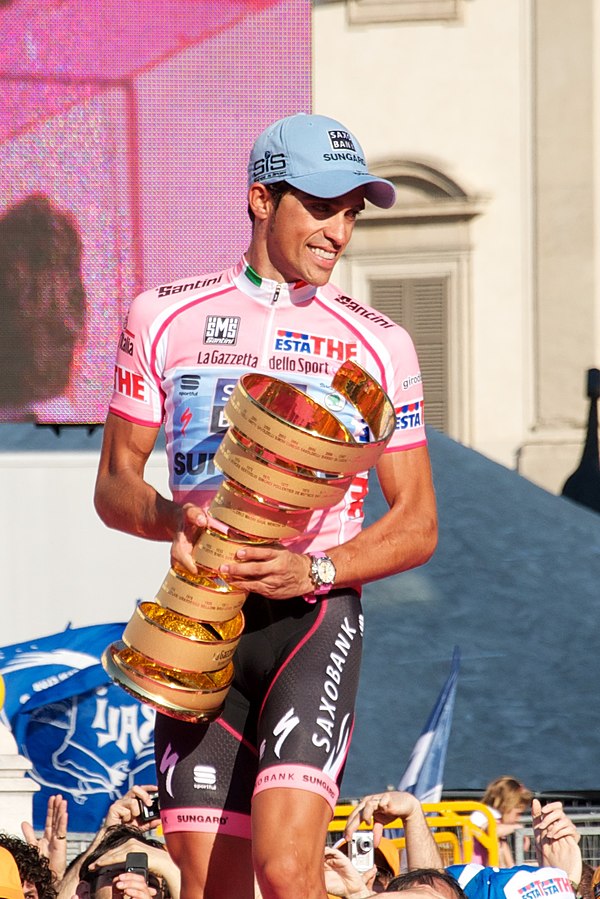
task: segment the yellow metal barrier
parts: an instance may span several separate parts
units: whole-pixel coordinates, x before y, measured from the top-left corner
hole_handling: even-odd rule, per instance
[[[457,864],[461,863],[461,849],[459,840],[457,834],[452,831],[440,831],[433,834],[435,841],[438,845],[444,867],[448,866],[452,864]]]
[[[488,865],[497,865],[499,860],[499,849],[496,826],[496,820],[488,807],[482,803],[467,801],[449,801],[436,803],[424,803],[422,807],[428,824],[438,845],[444,865],[467,863],[472,860],[474,840],[480,843],[488,852]],[[351,804],[341,804],[336,806],[334,816],[328,827],[329,832],[339,834],[343,832],[348,818],[355,806]],[[383,831],[385,836],[391,839],[401,852],[405,845],[404,837],[393,834],[404,827],[400,818],[385,825]],[[487,819],[487,829],[483,830],[470,821],[473,811],[480,811]],[[371,829],[371,825],[362,823],[360,829]]]

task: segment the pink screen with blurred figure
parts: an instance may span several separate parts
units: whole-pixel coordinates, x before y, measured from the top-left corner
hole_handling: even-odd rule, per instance
[[[0,420],[64,424],[103,423],[112,389],[114,357],[128,303],[140,290],[179,278],[216,271],[234,262],[247,244],[250,232],[246,209],[246,164],[252,141],[270,121],[311,107],[310,0],[227,0],[85,0],[0,0],[0,291],[2,306]]]

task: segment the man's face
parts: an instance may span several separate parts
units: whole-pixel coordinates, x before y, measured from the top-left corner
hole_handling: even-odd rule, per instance
[[[122,897],[122,893],[114,887],[113,882],[118,874],[124,870],[123,864],[100,867],[94,876],[91,883],[80,881],[76,893],[79,899],[113,899],[113,897]]]
[[[301,280],[320,287],[330,280],[334,266],[344,251],[351,237],[357,217],[364,208],[364,189],[360,187],[348,193],[334,199],[321,199],[294,189],[282,197],[278,207],[270,213],[266,238],[266,249],[272,270],[259,273],[274,280],[291,282]]]
[[[24,899],[39,899],[38,891],[36,885],[28,881],[23,881],[22,886],[24,895]]]
[[[125,871],[124,863],[101,866],[95,871],[90,883],[84,881],[80,881],[76,891],[76,896],[80,899],[123,899],[124,894],[122,890],[117,888],[116,883],[119,875]],[[148,885],[153,889],[156,899],[160,899],[163,895],[163,887],[159,878],[153,873],[148,874]],[[143,882],[141,886],[145,888]]]
[[[115,875],[115,871],[107,871],[99,876],[95,883],[95,888],[93,894],[94,899],[113,899],[114,896],[123,896],[117,889],[113,887],[113,883]]]

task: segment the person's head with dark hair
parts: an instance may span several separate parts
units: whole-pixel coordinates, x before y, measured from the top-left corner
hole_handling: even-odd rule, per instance
[[[32,404],[62,395],[68,387],[75,347],[82,336],[85,322],[85,292],[81,274],[82,248],[78,227],[72,215],[60,209],[42,194],[32,194],[11,207],[0,216],[0,306],[2,313],[0,332],[0,365],[3,375],[0,385],[0,408],[30,409]]]
[[[49,867],[48,859],[41,855],[37,847],[29,844],[24,840],[18,837],[0,833],[0,846],[7,850],[12,855],[16,862],[23,889],[25,899],[55,899],[57,892],[54,875]]]
[[[413,891],[426,893],[430,896],[436,896],[442,899],[466,899],[465,893],[455,878],[444,871],[433,868],[419,868],[399,875],[391,880],[386,888],[385,893],[391,893]]]
[[[121,824],[109,827],[101,840],[90,854],[82,861],[79,873],[80,884],[87,884],[90,889],[84,890],[78,889],[77,895],[83,897],[84,895],[90,899],[102,899],[101,890],[110,887],[115,876],[125,870],[125,858],[128,851],[144,852],[145,847],[158,848],[162,851],[167,852],[165,845],[158,840],[150,838],[136,826]],[[156,899],[170,899],[170,892],[165,879],[152,873],[149,866],[148,884],[156,890]],[[114,860],[106,864],[98,865],[99,860],[110,853]],[[123,853],[114,852],[123,846]],[[107,892],[108,897],[113,893]]]

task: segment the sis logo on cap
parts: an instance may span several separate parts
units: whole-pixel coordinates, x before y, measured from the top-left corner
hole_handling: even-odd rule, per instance
[[[272,179],[274,175],[282,180],[285,178],[287,165],[286,158],[284,153],[273,153],[267,150],[262,158],[254,160],[252,176],[253,180],[259,182],[266,178]]]

